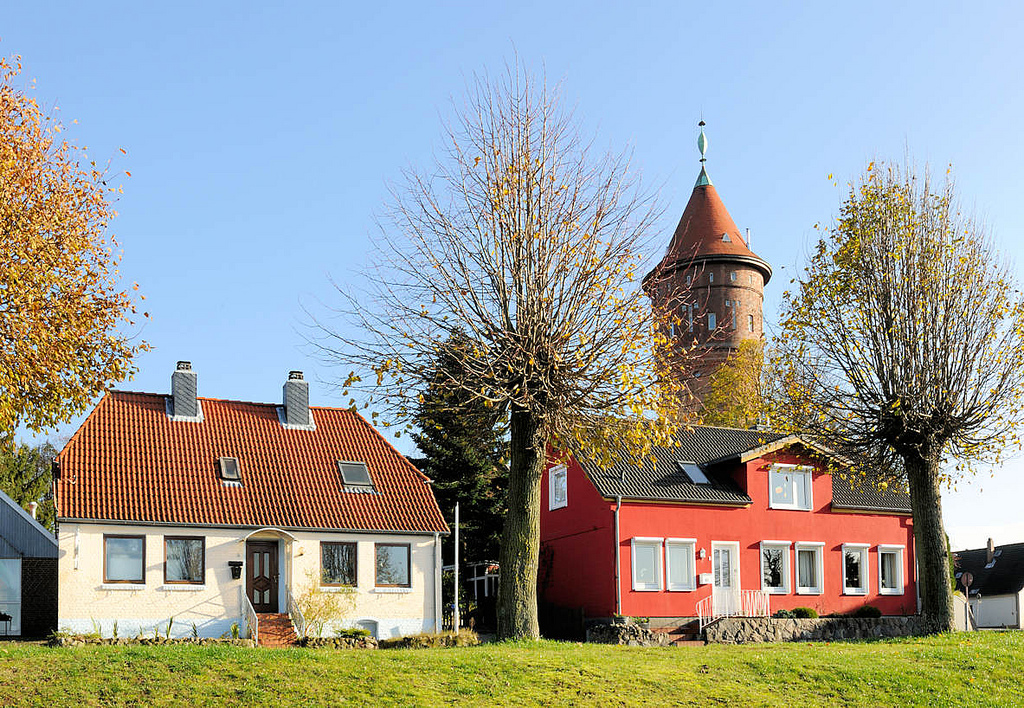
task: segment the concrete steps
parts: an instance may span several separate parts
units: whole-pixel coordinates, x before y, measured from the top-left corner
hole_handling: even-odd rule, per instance
[[[258,645],[262,647],[285,647],[297,645],[298,639],[289,615],[282,613],[258,613],[259,626],[258,631]]]

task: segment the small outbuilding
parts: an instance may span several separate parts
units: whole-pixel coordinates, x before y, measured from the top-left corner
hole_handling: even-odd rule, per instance
[[[1021,616],[1024,603],[1024,543],[1008,544],[996,547],[990,538],[985,548],[958,551],[955,555],[955,574],[958,586],[962,586],[963,573],[970,573],[972,579],[969,588],[969,602],[977,627],[1022,629]]]
[[[54,535],[9,496],[0,490],[0,637],[44,637],[57,628],[57,582],[58,546]]]

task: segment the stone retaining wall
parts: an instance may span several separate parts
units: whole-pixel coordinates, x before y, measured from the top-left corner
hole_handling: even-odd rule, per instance
[[[591,643],[597,643],[636,646],[663,646],[667,644],[668,638],[664,632],[658,632],[633,624],[596,624],[586,630],[586,642]]]
[[[924,616],[904,616],[903,617],[853,618],[780,619],[759,617],[755,618],[724,618],[705,628],[706,640],[710,643],[744,643],[798,641],[826,641],[923,635],[934,632],[936,627]]]

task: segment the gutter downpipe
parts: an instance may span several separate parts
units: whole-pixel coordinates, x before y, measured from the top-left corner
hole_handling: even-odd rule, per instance
[[[615,569],[615,615],[621,615],[621,556],[619,547],[620,543],[619,539],[620,529],[619,519],[622,500],[621,494],[616,497],[616,506],[614,514],[614,547]]]
[[[442,593],[442,573],[441,542],[439,533],[434,533],[434,631],[439,632],[443,630],[442,601],[441,597]]]

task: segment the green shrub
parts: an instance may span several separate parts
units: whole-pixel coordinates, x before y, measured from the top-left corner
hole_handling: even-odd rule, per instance
[[[356,628],[346,628],[344,629],[338,629],[334,631],[334,637],[341,638],[362,639],[370,636],[370,631],[366,629]]]
[[[818,612],[812,608],[806,607],[795,607],[792,612],[795,618],[818,618],[819,616]]]
[[[775,612],[772,616],[773,618],[786,619],[791,619],[796,617],[795,613],[791,610],[781,609]]]
[[[865,605],[852,612],[850,616],[857,618],[878,618],[882,616],[881,610],[871,605]]]
[[[469,646],[473,646],[480,643],[478,636],[470,629],[461,629],[458,633],[450,632],[424,633],[379,641],[378,646],[381,649],[406,648],[443,648]]]

